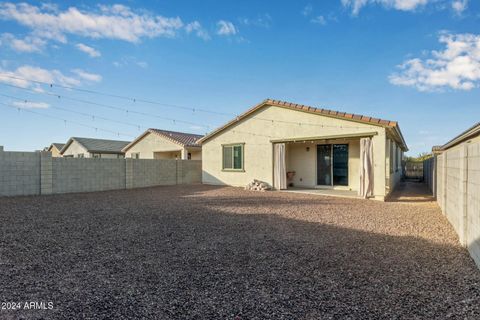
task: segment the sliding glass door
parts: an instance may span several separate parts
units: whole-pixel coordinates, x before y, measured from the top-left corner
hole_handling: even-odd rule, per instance
[[[333,186],[337,185],[342,186],[348,186],[348,144],[326,144],[322,145],[317,145],[317,185]]]

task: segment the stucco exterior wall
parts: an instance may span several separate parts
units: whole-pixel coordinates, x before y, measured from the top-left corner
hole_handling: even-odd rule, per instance
[[[60,153],[60,149],[59,151],[56,147],[52,147],[50,151],[52,155],[52,157],[62,157],[62,155]]]
[[[294,185],[300,187],[315,187],[317,184],[317,146],[320,142],[310,142],[306,143],[289,143],[286,147],[286,157],[287,171],[296,171],[293,180]],[[329,140],[328,144],[348,144],[348,149],[349,159],[348,164],[349,168],[348,177],[348,189],[358,191],[359,187],[359,165],[360,149],[359,138],[355,139],[347,139]],[[346,187],[338,187],[342,189]]]
[[[373,137],[374,169],[374,194],[381,199],[385,196],[385,165],[386,131],[383,127],[343,120],[328,117],[274,106],[267,106],[209,139],[202,144],[202,181],[207,184],[224,184],[236,186],[244,186],[256,178],[273,185],[273,147],[271,140],[326,136],[342,134],[351,134],[371,132],[378,133]],[[244,152],[244,172],[230,172],[222,170],[222,144],[245,143]],[[298,122],[298,125],[291,122]]]
[[[76,141],[72,141],[72,142],[68,147],[63,154],[64,158],[66,156],[72,156],[76,158],[78,155],[79,154],[84,154],[85,159],[86,158],[90,157],[90,156],[87,150],[80,144]]]
[[[140,153],[140,159],[175,159],[176,154],[180,160],[181,149],[182,151],[183,147],[176,143],[175,143],[156,134],[148,133],[148,134],[131,147],[126,153],[126,158],[131,158],[132,153]]]

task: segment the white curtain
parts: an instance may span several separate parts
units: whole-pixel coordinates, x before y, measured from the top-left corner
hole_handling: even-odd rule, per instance
[[[285,143],[275,143],[274,146],[274,188],[278,190],[287,189],[286,175],[286,171],[285,150]]]
[[[373,196],[373,144],[371,138],[361,138],[360,141],[360,183],[359,196],[366,198]]]

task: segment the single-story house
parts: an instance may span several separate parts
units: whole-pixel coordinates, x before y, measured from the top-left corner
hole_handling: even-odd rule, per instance
[[[127,158],[146,159],[169,159],[202,160],[202,152],[201,145],[196,142],[203,136],[201,135],[156,129],[151,128],[147,130],[142,134],[122,149]]]
[[[61,149],[63,148],[65,144],[61,143],[53,143],[48,147],[47,151],[52,153],[52,157],[59,157],[63,156],[60,154]]]
[[[399,126],[397,122],[341,112],[311,107],[282,101],[267,99],[199,140],[202,145],[202,158],[203,184],[223,184],[235,186],[244,186],[256,179],[266,182],[276,189],[285,189],[293,187],[350,190],[358,192],[361,196],[383,200],[395,187],[402,175],[402,161],[403,153],[408,150]]]
[[[89,138],[71,137],[63,147],[60,152],[63,157],[88,158],[124,158],[124,154],[122,150],[130,141],[123,141],[99,139]]]

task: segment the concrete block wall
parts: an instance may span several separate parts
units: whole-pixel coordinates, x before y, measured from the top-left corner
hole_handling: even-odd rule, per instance
[[[40,152],[4,152],[2,147],[0,151],[0,196],[27,195],[36,195],[40,194]]]
[[[177,184],[177,166],[183,161],[179,160],[162,160],[140,159],[131,160],[132,164],[132,180],[131,184],[132,188],[137,188],[161,185],[173,185]]]
[[[178,182],[181,184],[197,184],[202,182],[202,164],[200,160],[191,160],[189,161],[182,161],[181,172],[179,172],[179,177],[181,177],[181,181]]]
[[[0,147],[0,196],[6,196],[50,194],[81,192],[87,192],[148,187],[152,186],[201,183],[201,161],[195,160],[167,160],[145,159],[105,159],[83,158],[53,158],[49,152],[4,152]]]
[[[444,214],[458,234],[460,243],[466,246],[472,257],[480,268],[480,142],[474,143],[463,143],[443,152],[435,158],[436,173],[435,186],[437,202],[441,208]]]
[[[125,182],[126,168],[125,159],[77,158],[53,158],[53,179],[52,183],[53,187],[53,193],[66,193],[79,192],[102,191],[120,189],[125,189]]]

